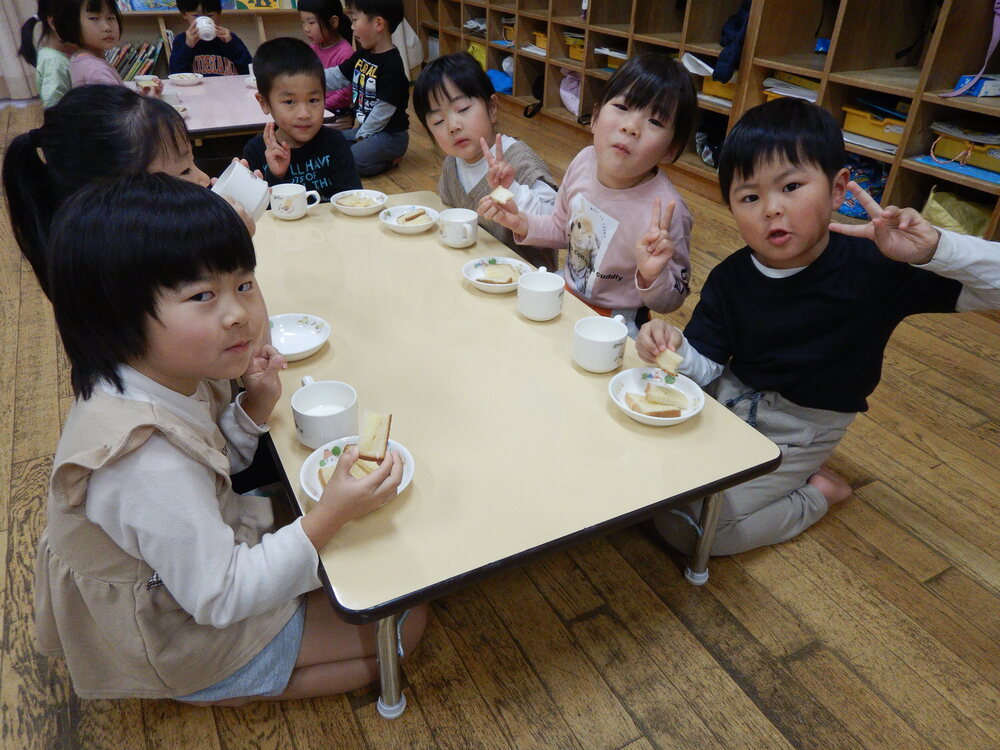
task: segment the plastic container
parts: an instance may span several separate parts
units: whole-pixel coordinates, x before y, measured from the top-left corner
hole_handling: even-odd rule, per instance
[[[873,114],[848,106],[843,106],[842,109],[845,113],[845,121],[843,127],[846,131],[896,145],[900,144],[905,126],[905,121],[890,117],[880,118]]]
[[[567,49],[567,55],[570,59],[583,62],[584,58],[584,43],[581,39],[570,37],[565,37],[565,41]]]
[[[995,172],[1000,172],[1000,146],[978,144],[950,135],[940,135],[931,147],[931,156],[942,161],[956,161],[962,164],[967,164]]]
[[[535,46],[536,46],[547,51],[547,33],[535,31],[533,33]]]
[[[734,99],[736,88],[736,80],[735,76],[729,83],[724,83],[716,81],[709,76],[702,77],[702,93],[732,101]]]
[[[515,38],[515,28],[514,24],[502,24],[502,35],[504,40],[511,42],[513,42]]]

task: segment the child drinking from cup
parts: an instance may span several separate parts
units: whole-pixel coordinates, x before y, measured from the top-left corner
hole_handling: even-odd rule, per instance
[[[257,99],[264,113],[272,116],[275,122],[266,124],[263,134],[255,136],[246,144],[243,154],[251,169],[260,169],[269,184],[297,183],[309,190],[317,190],[325,200],[338,192],[362,187],[350,146],[339,130],[323,127],[325,82],[323,64],[306,43],[298,39],[284,37],[265,42],[258,49],[254,64],[257,81]]]
[[[512,191],[519,212],[549,216],[554,210],[556,197],[555,182],[545,162],[525,143],[496,132],[497,98],[491,81],[476,60],[469,53],[462,52],[438,57],[424,67],[414,85],[413,104],[416,116],[446,155],[438,185],[438,192],[445,205],[475,210],[482,199],[499,185]],[[536,266],[556,267],[556,253],[548,248],[521,246],[515,241],[511,229],[480,216],[479,224],[492,235]]]
[[[175,37],[169,61],[170,74],[183,73],[199,73],[205,76],[246,75],[253,58],[245,43],[227,28],[219,24],[222,13],[221,0],[177,0],[177,8],[188,25],[186,30]],[[199,19],[209,19],[201,22],[207,29],[206,38],[202,38],[202,31],[199,27]]]
[[[678,192],[657,165],[663,160],[676,158],[687,141],[695,109],[695,93],[688,74],[667,55],[649,53],[633,57],[613,74],[595,108],[592,127],[595,142],[575,156],[558,191],[554,214],[545,216],[522,212],[513,200],[501,206],[488,195],[479,202],[479,214],[512,229],[517,243],[567,249],[567,261],[562,271],[570,290],[598,311],[623,316],[632,336],[649,317],[649,310],[668,312],[679,308],[689,293],[690,264],[688,247],[692,217]],[[505,169],[499,162],[495,167],[500,173]]]
[[[339,0],[300,0],[297,5],[304,34],[307,38],[310,46],[319,58],[324,68],[339,66],[355,52],[350,42],[352,38],[352,26]],[[351,86],[347,85],[339,89],[327,90],[325,100],[325,107],[339,117],[353,112],[351,102]],[[353,117],[351,113],[350,122],[345,127],[350,127]]]
[[[64,656],[77,694],[86,698],[172,698],[189,702],[237,704],[251,700],[300,698],[332,694],[361,687],[376,678],[374,626],[351,626],[335,617],[318,580],[318,552],[346,523],[394,499],[404,466],[395,451],[365,480],[349,476],[357,452],[347,450],[314,509],[288,525],[273,531],[270,504],[232,492],[229,473],[248,462],[281,391],[278,373],[285,361],[271,346],[252,347],[267,319],[255,286],[253,245],[244,225],[221,198],[167,175],[146,173],[85,187],[63,205],[52,231],[51,288],[57,323],[70,362],[75,401],[66,420],[53,465],[46,528],[40,540],[36,571],[35,611],[39,647],[44,654]],[[426,612],[420,607],[407,620],[402,639],[407,653],[421,636]],[[247,390],[231,401],[228,380],[241,375]]]
[[[39,0],[37,14],[29,18],[21,27],[21,42],[19,53],[36,71],[36,88],[44,107],[48,108],[57,103],[72,86],[69,64],[69,57],[73,52],[73,47],[62,41],[51,26],[55,0]],[[41,23],[41,31],[37,46],[34,40],[34,27]]]
[[[54,9],[53,20],[55,31],[64,42],[75,46],[76,50],[70,58],[69,63],[72,86],[76,87],[91,84],[123,84],[122,78],[116,69],[106,61],[104,54],[118,44],[121,30],[121,16],[117,6],[113,0],[59,0]]]

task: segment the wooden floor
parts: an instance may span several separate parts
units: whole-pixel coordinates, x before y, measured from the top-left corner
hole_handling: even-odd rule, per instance
[[[405,670],[408,710],[393,723],[377,716],[372,689],[320,700],[229,709],[192,708],[167,701],[80,701],[73,696],[63,663],[35,655],[32,646],[32,569],[51,460],[71,394],[49,307],[16,250],[5,216],[0,219],[0,562],[3,614],[0,690],[2,748],[323,748],[483,748],[511,750],[581,748],[785,748],[983,749],[1000,747],[1000,316],[976,314],[921,316],[899,327],[889,347],[884,376],[868,412],[855,421],[832,462],[856,489],[855,495],[795,541],[713,562],[707,587],[688,586],[663,547],[642,526],[588,542],[435,602],[425,639]],[[715,263],[741,244],[725,207],[692,195],[694,291]],[[435,188],[440,163],[423,132],[416,129],[403,167],[368,183],[389,192]],[[574,133],[540,135],[539,124],[505,112],[502,128],[531,142],[559,177],[581,143]],[[0,143],[37,124],[37,110],[0,109]],[[671,319],[684,324],[697,299],[695,294]]]

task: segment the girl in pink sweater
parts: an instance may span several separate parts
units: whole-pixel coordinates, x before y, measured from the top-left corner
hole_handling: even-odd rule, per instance
[[[337,67],[352,55],[354,51],[350,42],[352,35],[352,26],[342,7],[340,0],[299,0],[298,7],[304,33],[310,45],[322,62],[324,68]],[[326,92],[325,107],[331,111],[342,110],[351,108],[351,86]]]
[[[116,69],[105,60],[104,54],[118,44],[121,31],[121,16],[116,4],[110,0],[66,0],[57,5],[53,17],[53,23],[59,36],[64,42],[75,45],[76,49],[69,61],[70,74],[73,87],[91,84],[122,84],[122,79]]]

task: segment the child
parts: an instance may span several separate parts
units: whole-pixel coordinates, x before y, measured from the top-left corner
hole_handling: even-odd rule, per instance
[[[32,66],[36,68],[36,87],[44,108],[54,106],[72,86],[69,64],[69,57],[74,49],[60,40],[52,28],[52,20],[54,0],[38,0],[38,14],[31,17],[21,26],[21,45],[18,53]],[[34,28],[37,23],[41,23],[41,31],[37,50],[33,40]]]
[[[205,76],[214,76],[247,74],[253,59],[247,47],[239,37],[218,23],[221,16],[221,0],[177,0],[177,6],[188,26],[184,33],[175,38],[169,61],[169,73],[199,73]],[[208,16],[215,24],[215,38],[206,41],[200,38],[196,22],[199,16]]]
[[[349,145],[341,131],[323,127],[324,103],[324,71],[319,59],[306,43],[298,39],[283,37],[266,42],[259,47],[255,59],[255,75],[257,79],[257,99],[264,113],[272,115],[274,122],[266,124],[264,133],[251,139],[244,148],[244,156],[251,169],[261,169],[265,178],[271,185],[293,182],[318,191],[325,199],[342,190],[361,188],[361,183]]]
[[[849,497],[852,488],[824,464],[879,381],[884,350],[894,328],[909,314],[977,309],[1000,306],[1000,266],[994,244],[936,230],[911,209],[882,208],[848,179],[842,133],[831,114],[799,99],[780,99],[750,109],[729,133],[720,154],[720,188],[747,246],[725,259],[710,273],[684,335],[660,319],[649,322],[639,334],[637,351],[647,362],[668,347],[685,356],[681,371],[708,389],[709,393],[780,446],[783,461],[776,471],[723,492],[713,555],[731,554],[791,539],[821,518],[830,505]],[[840,206],[848,187],[860,199],[873,221],[864,227],[829,225],[831,212]],[[692,526],[676,513],[657,518],[657,528],[677,549],[690,550],[695,542]]]
[[[491,80],[472,56],[464,52],[438,57],[424,67],[414,86],[413,103],[416,116],[446,155],[437,189],[445,205],[475,210],[483,198],[499,185],[513,191],[519,212],[543,215],[553,214],[556,196],[555,183],[545,162],[526,144],[513,138],[496,133],[497,99]],[[481,226],[506,245],[520,254],[536,266],[554,269],[557,263],[555,252],[551,249],[518,246],[510,230],[496,222],[480,218]],[[500,180],[494,164],[505,164],[508,168]],[[495,146],[495,153],[486,145]]]
[[[592,306],[613,314],[622,314],[633,337],[651,310],[667,312],[677,309],[687,296],[690,271],[688,252],[691,217],[680,195],[657,164],[676,157],[687,141],[695,108],[695,94],[688,74],[666,55],[644,54],[632,58],[613,74],[595,108],[593,119],[594,145],[581,151],[570,165],[558,193],[554,214],[548,217],[522,213],[512,201],[500,206],[487,195],[479,205],[480,214],[513,230],[517,243],[567,249],[567,263],[563,270],[569,289]]]
[[[352,86],[352,100],[358,124],[357,128],[346,131],[360,176],[373,176],[386,171],[403,157],[408,146],[408,116],[406,111],[409,95],[409,83],[399,50],[393,45],[391,34],[403,20],[402,0],[348,0],[347,7],[358,49],[352,56],[338,66],[325,69],[328,90],[337,90],[347,85]]]
[[[68,415],[54,462],[46,528],[40,541],[36,572],[36,624],[41,652],[65,657],[77,694],[86,698],[170,698],[201,703],[312,697],[356,689],[375,678],[374,626],[351,626],[336,618],[319,584],[318,552],[344,524],[395,498],[403,463],[395,452],[364,481],[347,475],[357,453],[348,451],[314,509],[287,526],[272,531],[270,506],[232,492],[229,472],[248,462],[278,397],[284,359],[269,345],[255,352],[250,345],[267,321],[254,279],[255,251],[246,229],[223,199],[163,174],[141,174],[81,189],[62,209],[52,233],[52,290],[57,324],[69,358],[76,400]],[[425,610],[419,607],[406,622],[405,647],[412,650],[424,626]],[[241,375],[247,390],[231,402],[228,380]]]
[[[105,53],[118,44],[121,30],[121,16],[116,4],[111,0],[60,0],[55,5],[52,17],[55,30],[64,43],[74,45],[76,49],[69,61],[72,86],[77,87],[92,84],[122,85],[123,81],[116,69],[105,60]]]
[[[324,68],[338,66],[350,57],[354,51],[349,40],[353,37],[350,19],[344,13],[340,0],[299,0],[298,9],[304,32],[309,42],[310,46],[319,58]],[[326,91],[325,108],[338,115],[351,111],[351,86],[347,85],[339,89]]]

